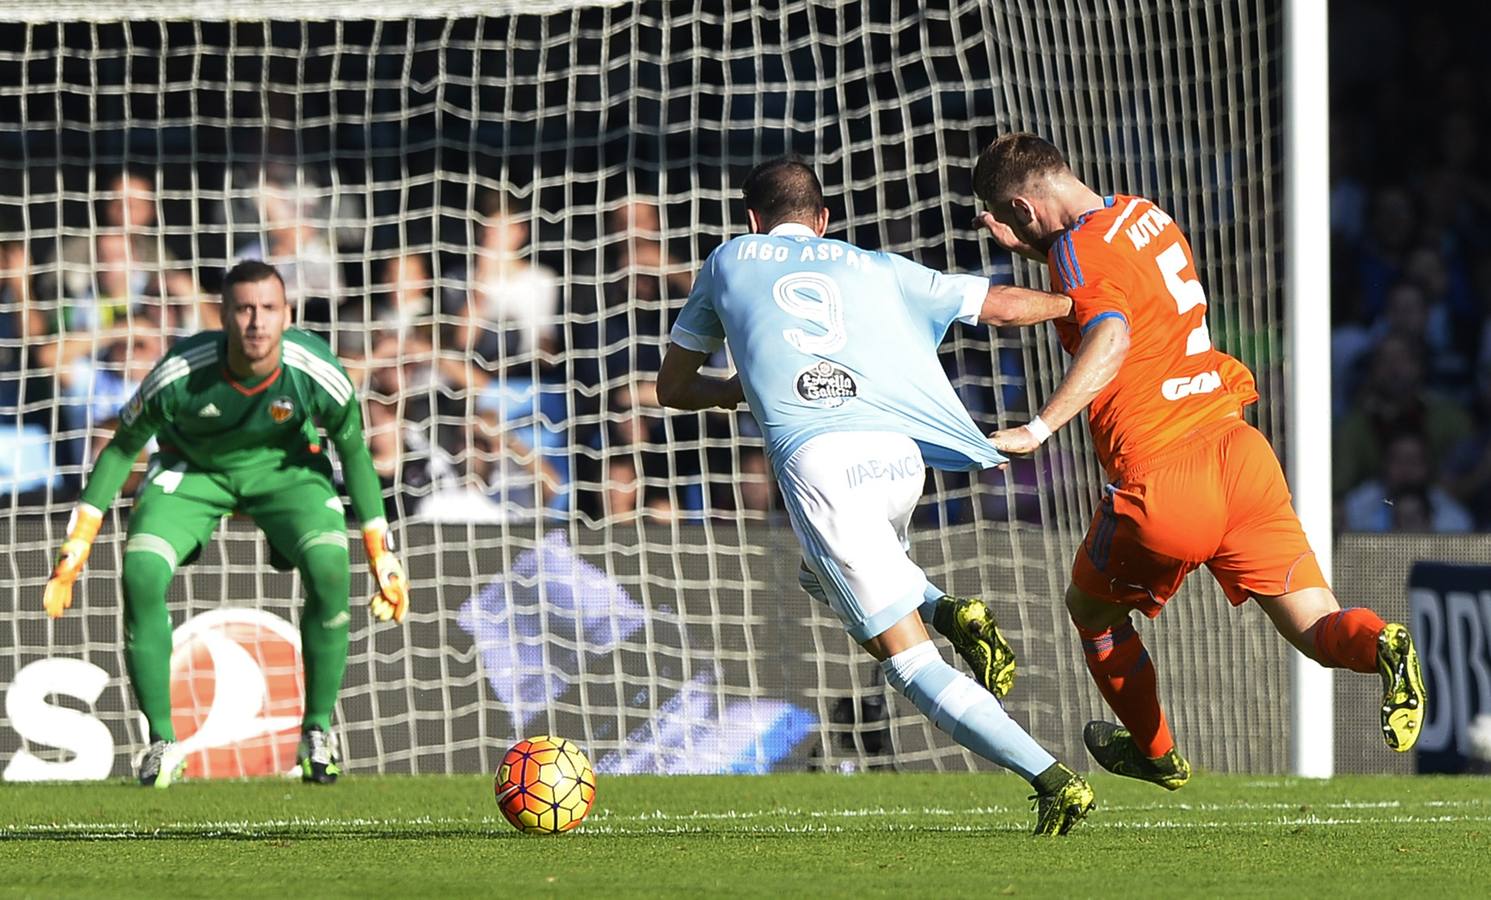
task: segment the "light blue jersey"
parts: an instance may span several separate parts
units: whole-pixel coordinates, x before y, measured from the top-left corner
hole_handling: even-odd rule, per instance
[[[985,469],[1005,461],[971,420],[942,369],[936,351],[952,321],[976,322],[989,286],[988,278],[939,273],[891,253],[864,251],[846,242],[819,238],[803,225],[785,224],[766,235],[740,236],[721,245],[707,259],[670,335],[672,342],[686,349],[710,353],[727,341],[752,411],[765,432],[768,455],[777,468],[811,437],[828,432],[883,431],[905,434],[917,443],[928,466],[949,470]]]

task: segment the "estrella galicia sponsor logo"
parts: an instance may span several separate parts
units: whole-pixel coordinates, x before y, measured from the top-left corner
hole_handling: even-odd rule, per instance
[[[795,390],[802,399],[828,408],[840,407],[848,400],[858,396],[857,384],[848,372],[826,361],[821,361],[799,372],[795,382]]]

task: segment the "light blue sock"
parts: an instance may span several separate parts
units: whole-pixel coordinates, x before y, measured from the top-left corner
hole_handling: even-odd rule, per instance
[[[1037,743],[1019,724],[1009,717],[998,700],[972,680],[949,665],[931,642],[924,642],[884,660],[881,665],[887,681],[904,695],[940,729],[949,734],[961,745],[982,757],[1014,771],[1033,783],[1037,776],[1056,762],[1055,758]]]
[[[919,609],[920,616],[924,623],[929,625],[933,624],[934,616],[939,600],[946,595],[945,591],[929,582],[924,589],[924,600]]]

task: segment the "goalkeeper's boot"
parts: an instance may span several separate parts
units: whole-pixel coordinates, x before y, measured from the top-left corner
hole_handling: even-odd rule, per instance
[[[329,732],[317,726],[311,726],[303,731],[297,754],[297,758],[303,783],[334,784],[341,773],[339,756],[336,751],[334,738]]]
[[[141,758],[137,770],[139,783],[143,786],[164,789],[182,778],[186,765],[185,756],[180,753],[176,742],[158,739],[152,741]]]
[[[1146,756],[1134,742],[1128,729],[1103,721],[1089,721],[1084,729],[1083,741],[1093,758],[1106,770],[1118,775],[1151,782],[1171,791],[1178,790],[1188,782],[1192,768],[1174,747],[1159,759]]]
[[[944,596],[937,602],[932,624],[949,642],[970,667],[976,680],[1000,700],[1009,693],[1015,679],[1016,663],[1014,651],[997,626],[997,622],[986,604],[981,599]]]
[[[1383,698],[1381,710],[1381,721],[1384,740],[1390,749],[1401,752],[1411,749],[1418,739],[1425,713],[1425,694],[1418,656],[1408,629],[1400,624],[1387,624],[1378,638],[1377,665],[1383,684]]]
[[[1069,772],[1070,776],[1062,786],[1049,793],[1038,793],[1029,798],[1034,802],[1037,815],[1037,821],[1033,834],[1038,835],[1065,835],[1088,815],[1095,805],[1095,793],[1084,778]]]

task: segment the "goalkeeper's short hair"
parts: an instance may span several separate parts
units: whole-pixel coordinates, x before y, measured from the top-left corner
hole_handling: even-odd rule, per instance
[[[249,284],[271,279],[278,280],[283,290],[285,285],[282,277],[274,266],[258,260],[243,260],[235,265],[225,273],[220,290],[221,298],[225,301],[231,300],[233,288],[241,284]]]

